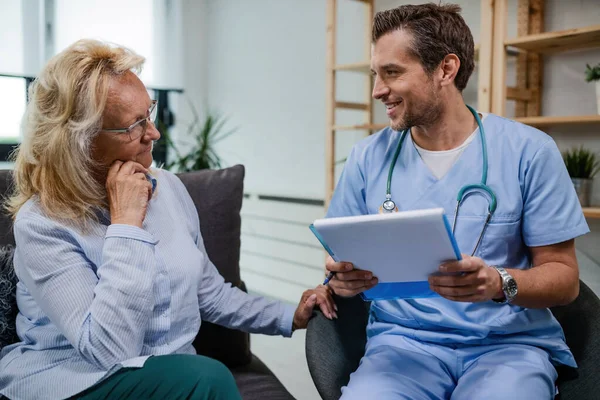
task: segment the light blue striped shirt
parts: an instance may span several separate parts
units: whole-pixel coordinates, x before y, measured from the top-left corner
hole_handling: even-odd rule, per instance
[[[126,225],[111,224],[106,215],[85,234],[45,217],[34,198],[26,203],[18,213],[14,228],[16,244],[14,263],[19,282],[17,289],[18,308],[17,329],[21,342],[5,347],[0,353],[0,393],[12,399],[65,398],[79,393],[124,366],[141,367],[148,356],[178,353],[196,354],[192,344],[203,320],[246,331],[274,335],[291,336],[294,306],[247,294],[225,282],[207,256],[200,231],[197,211],[185,187],[177,177],[168,171],[153,171],[159,183],[152,199],[142,228]]]

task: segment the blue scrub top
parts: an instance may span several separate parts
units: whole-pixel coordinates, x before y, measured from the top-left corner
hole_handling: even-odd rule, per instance
[[[527,247],[554,244],[588,233],[589,229],[560,152],[552,138],[537,129],[490,113],[483,121],[487,144],[489,163],[487,184],[497,194],[498,206],[475,255],[491,265],[522,269],[531,268],[531,258]],[[530,309],[508,304],[497,304],[492,301],[473,303],[456,302],[439,297],[432,298],[380,301],[372,302],[367,334],[372,344],[393,344],[395,335],[406,335],[421,341],[456,346],[484,344],[527,344],[547,349],[554,364],[577,365],[565,342],[563,330],[549,309]],[[445,176],[438,180],[420,157],[409,134],[406,138],[394,170],[391,188],[392,197],[400,211],[428,208],[443,207],[450,222],[454,217],[457,194],[462,185],[481,182],[482,166],[481,135],[477,135]],[[385,198],[388,170],[401,133],[387,128],[356,143],[350,153],[328,209],[327,217],[376,214]],[[460,252],[471,254],[487,216],[488,202],[479,194],[466,197],[461,206],[455,232]]]

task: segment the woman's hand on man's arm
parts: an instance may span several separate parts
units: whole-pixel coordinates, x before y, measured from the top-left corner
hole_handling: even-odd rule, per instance
[[[317,306],[325,316],[329,319],[337,318],[337,308],[332,297],[332,290],[327,286],[320,285],[314,289],[307,290],[304,292],[294,315],[293,324],[293,330],[302,329],[306,328],[311,317],[314,307]]]

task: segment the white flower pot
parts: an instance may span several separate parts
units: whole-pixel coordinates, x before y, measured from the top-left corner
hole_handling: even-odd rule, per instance
[[[596,88],[596,92],[597,108],[598,114],[600,114],[600,80],[596,80],[595,83]]]
[[[582,207],[589,207],[590,205],[591,193],[592,189],[593,179],[579,178],[571,178],[573,183],[579,200]]]

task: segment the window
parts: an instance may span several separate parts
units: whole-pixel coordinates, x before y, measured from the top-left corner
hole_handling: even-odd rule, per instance
[[[0,73],[13,74],[23,74],[24,54],[23,48],[24,44],[23,23],[22,0],[0,0],[0,37],[0,66]]]
[[[0,163],[4,161],[12,149],[20,140],[20,127],[26,103],[27,78],[34,78],[48,59],[78,40],[84,38],[96,39],[125,46],[144,57],[145,61],[140,78],[149,89],[156,87],[173,87],[173,82],[179,82],[179,63],[180,55],[171,44],[181,42],[178,20],[181,12],[177,2],[169,2],[141,0],[106,0],[99,2],[72,0],[0,0],[0,37],[10,39],[0,41],[0,133]],[[162,101],[162,107],[168,107],[172,111],[168,101]],[[152,97],[156,95],[151,89]]]
[[[104,0],[100,2],[73,0],[55,0],[55,13],[54,24],[55,36],[54,49],[58,53],[79,39],[88,38],[111,42],[128,47],[137,53],[146,58],[140,78],[147,85],[153,81],[153,69],[154,59],[153,55],[154,37],[153,27],[154,21],[153,1],[141,0]]]
[[[7,39],[0,41],[0,74],[18,75],[23,74],[24,66],[24,46],[22,0],[0,0],[0,37]],[[5,76],[0,76],[0,121],[0,143],[17,143],[20,132],[20,121],[25,108],[25,79]]]
[[[0,143],[17,143],[20,135],[20,126],[26,103],[26,79],[20,78],[0,77],[0,93],[3,93],[0,97],[0,113],[2,122],[0,125]]]

